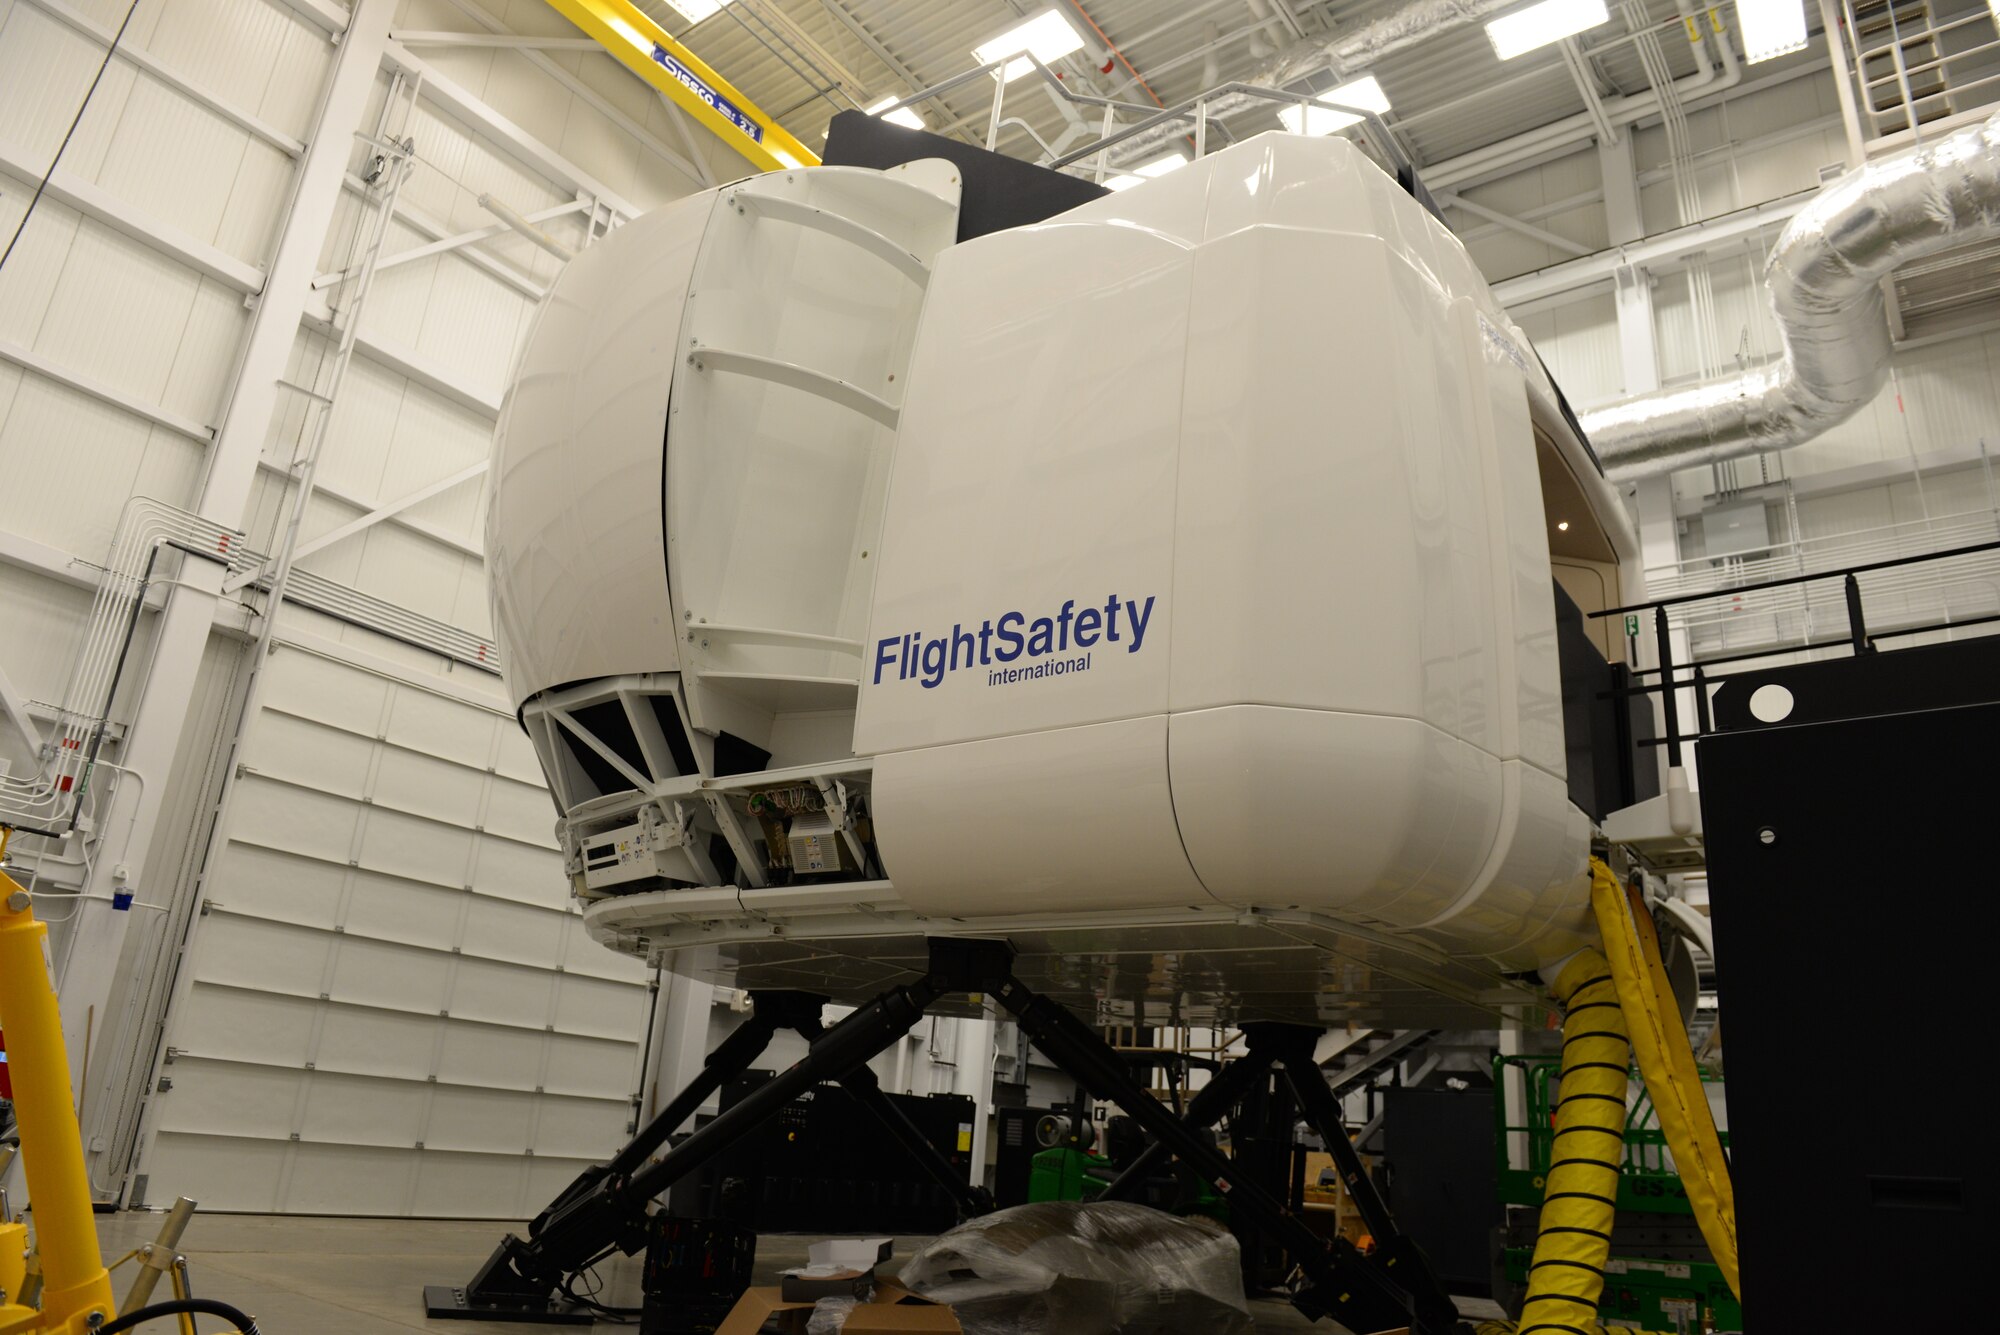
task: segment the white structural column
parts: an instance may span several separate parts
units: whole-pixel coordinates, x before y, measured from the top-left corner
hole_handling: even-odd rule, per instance
[[[258,299],[238,377],[210,454],[198,507],[200,515],[231,528],[241,524],[290,351],[300,325],[350,155],[350,133],[361,119],[383,57],[395,0],[356,0],[352,17],[338,44],[323,99],[297,170],[294,196]],[[80,901],[60,993],[71,1066],[80,1085],[86,1016],[108,1017],[129,915],[108,902],[122,875],[143,890],[140,898],[158,898],[170,870],[148,864],[169,776],[193,696],[222,581],[219,567],[190,560],[162,615],[145,691],[131,722],[123,764],[145,778],[141,785],[120,785],[101,829],[130,832],[123,847],[98,858],[86,900]],[[109,1094],[135,1075],[106,1063],[89,1075],[93,1124],[120,1100]],[[85,1128],[87,1147],[101,1145],[94,1126]],[[96,1051],[114,1051],[112,1045],[99,1042]]]
[[[1629,263],[1614,269],[1615,307],[1624,393],[1630,397],[1660,388],[1656,328],[1650,276],[1638,263]],[[1644,235],[1631,135],[1598,148],[1610,245],[1613,250],[1639,241]],[[1672,571],[1680,558],[1672,476],[1661,474],[1639,480],[1634,491],[1640,542],[1642,572]],[[1644,625],[1639,638],[1640,666],[1658,666],[1653,627]],[[1682,692],[1677,702],[1684,731],[1695,717],[1692,692]],[[1676,656],[1685,659],[1688,647],[1685,633],[1677,630],[1672,636]],[[1684,752],[1691,783],[1695,782],[1692,748]]]
[[[955,1055],[957,1064],[953,1072],[953,1092],[970,1097],[974,1103],[972,1127],[970,1176],[974,1185],[982,1183],[988,1153],[989,1125],[992,1112],[992,1083],[995,1054],[995,1022],[988,1018],[962,1018],[953,1022],[958,1026]]]

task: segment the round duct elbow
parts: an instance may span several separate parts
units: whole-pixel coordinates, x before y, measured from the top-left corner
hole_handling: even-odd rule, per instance
[[[1784,356],[1769,365],[1715,380],[1644,395],[1582,415],[1581,424],[1612,482],[1625,481],[1801,444],[1850,418],[1881,392],[1892,349],[1880,283],[1904,263],[2000,235],[2000,114],[1936,142],[1875,161],[1831,184],[1792,219],[1773,248],[1765,273],[1770,305],[1782,339]]]

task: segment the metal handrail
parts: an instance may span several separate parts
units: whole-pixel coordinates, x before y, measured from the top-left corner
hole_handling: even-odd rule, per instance
[[[2000,549],[2000,540],[1968,546],[1878,561],[1836,570],[1810,573],[1699,592],[1682,594],[1597,611],[1587,614],[1593,619],[1679,605],[1721,597],[1803,584],[1824,579],[1848,577],[1883,569],[1899,567]]]
[[[1371,145],[1397,168],[1414,172],[1417,164],[1397,144],[1387,125],[1376,112],[1308,93],[1296,93],[1249,83],[1233,82],[1212,87],[1174,106],[1164,108],[1077,92],[1032,53],[1022,52],[974,67],[916,92],[875,114],[881,116],[937,98],[1023,59],[1055,94],[1071,104],[1144,113],[1144,119],[1052,159],[1046,165],[1057,171],[1111,149],[1141,133],[1173,120],[1205,121],[1202,110],[1212,100],[1234,93],[1274,102],[1317,106],[1358,116]],[[996,107],[1004,95],[1005,83],[996,87]]]

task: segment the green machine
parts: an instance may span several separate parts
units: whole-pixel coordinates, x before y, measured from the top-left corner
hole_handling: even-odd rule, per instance
[[[1028,1193],[1029,1202],[1076,1201],[1095,1197],[1115,1172],[1111,1159],[1095,1152],[1097,1132],[1081,1105],[1059,1108],[1039,1118],[1032,1132],[1036,1143],[1043,1147],[1031,1160]]]
[[[1610,1262],[1600,1312],[1601,1319],[1636,1322],[1642,1329],[1700,1334],[1741,1329],[1741,1306],[1710,1256],[1668,1152],[1649,1097],[1643,1094],[1628,1114]],[[1525,1288],[1548,1166],[1553,1160],[1553,1117],[1560,1071],[1560,1058],[1499,1056],[1494,1063],[1497,1184],[1500,1198],[1509,1209],[1496,1269],[1496,1298],[1511,1308]],[[1512,1080],[1525,1087],[1525,1126],[1509,1123],[1504,1094]],[[1526,1167],[1515,1165],[1509,1150],[1525,1143]]]
[[[1146,1144],[1143,1134],[1125,1118],[1112,1118],[1107,1129],[1109,1155],[1097,1151],[1098,1132],[1081,1105],[1060,1106],[1037,1121],[1032,1133],[1041,1150],[1031,1159],[1027,1198],[1029,1202],[1094,1200]],[[1199,1178],[1183,1177],[1169,1196],[1153,1198],[1147,1202],[1177,1214],[1206,1216],[1226,1225],[1229,1219],[1226,1202]]]

